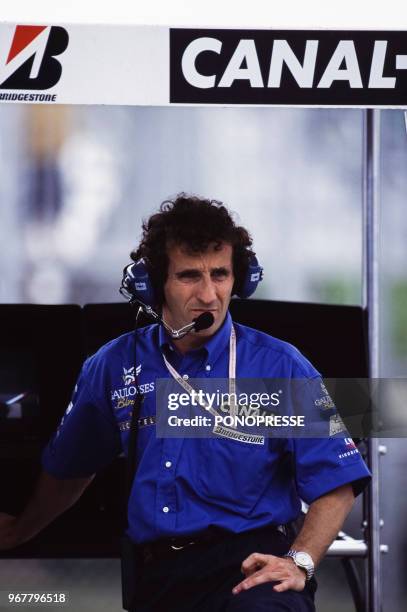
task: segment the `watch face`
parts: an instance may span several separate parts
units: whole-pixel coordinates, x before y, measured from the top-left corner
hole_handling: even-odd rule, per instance
[[[304,552],[300,552],[296,553],[295,558],[296,562],[304,566],[308,566],[313,564],[311,558],[309,554]]]

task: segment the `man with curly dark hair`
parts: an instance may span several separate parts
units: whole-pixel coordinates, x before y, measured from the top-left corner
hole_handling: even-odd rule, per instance
[[[369,472],[349,437],[306,438],[256,439],[248,437],[162,438],[156,436],[156,380],[171,378],[191,396],[191,379],[285,378],[319,380],[319,373],[292,345],[232,321],[228,308],[232,295],[248,296],[261,277],[248,231],[235,223],[226,207],[220,202],[182,194],[166,203],[144,223],[140,246],[131,254],[136,267],[142,265],[148,278],[132,286],[138,300],[151,283],[150,305],[158,307],[167,327],[150,325],[111,341],[85,362],[68,409],[59,428],[43,453],[43,474],[34,497],[20,517],[0,516],[0,547],[6,548],[27,540],[77,500],[96,472],[121,452],[128,452],[131,415],[141,392],[144,398],[137,423],[137,468],[129,496],[127,536],[138,563],[134,573],[135,593],[128,609],[139,612],[169,610],[232,611],[289,610],[297,612],[314,610],[314,566],[319,563],[341,526],[355,499],[368,480]],[[166,329],[179,329],[210,312],[209,326],[174,339]],[[297,536],[290,527],[301,514],[301,498],[309,504],[309,511]]]
[[[225,206],[220,202],[182,194],[178,195],[175,201],[170,200],[163,202],[158,213],[151,216],[143,225],[142,239],[137,249],[131,253],[131,257],[136,263],[142,259],[145,263],[154,288],[155,306],[163,311],[163,317],[173,327],[180,328],[204,312],[211,312],[214,318],[213,325],[198,334],[192,334],[177,342],[177,347],[192,346],[194,342],[199,344],[200,339],[211,336],[217,331],[224,321],[232,294],[239,294],[242,290],[249,267],[255,256],[251,248],[252,240],[247,230],[235,224]],[[205,258],[212,263],[218,262],[218,268],[211,273],[211,283],[206,285],[208,295],[204,295],[201,287],[200,274],[194,270],[198,258],[203,263]],[[174,266],[182,262],[182,267],[189,268],[179,273]],[[199,292],[189,290],[197,285],[199,280]],[[217,289],[216,296],[210,295],[212,287]],[[175,279],[176,283],[169,283],[168,279]]]
[[[232,260],[235,279],[234,293],[238,292],[244,280],[250,261],[254,254],[251,248],[252,240],[248,232],[245,228],[236,225],[226,208],[221,202],[186,195],[182,193],[178,195],[175,201],[168,200],[163,202],[158,213],[151,216],[143,225],[143,233],[141,241],[137,249],[131,253],[131,257],[135,262],[142,258],[146,259],[149,263],[149,270],[160,301],[163,302],[163,288],[167,277],[169,260],[168,247],[181,245],[192,254],[204,253],[211,246],[219,250],[223,244],[229,244],[232,248]]]

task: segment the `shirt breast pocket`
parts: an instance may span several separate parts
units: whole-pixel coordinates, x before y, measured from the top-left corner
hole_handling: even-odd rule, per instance
[[[234,440],[214,438],[201,440],[201,454],[202,460],[199,470],[199,478],[204,496],[212,503],[233,512],[247,515],[253,510],[257,503],[263,489],[267,466],[267,456],[268,448],[266,440],[264,445],[242,442]]]

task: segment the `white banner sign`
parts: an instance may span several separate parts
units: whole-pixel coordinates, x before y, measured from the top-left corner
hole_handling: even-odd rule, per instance
[[[407,108],[407,32],[402,31],[201,29],[142,26],[73,25],[30,25],[0,24],[0,101],[8,103],[42,103],[164,106],[171,104],[196,105],[228,105],[376,107]]]
[[[153,27],[69,25],[36,26],[0,24],[0,102],[13,102],[77,104],[136,105],[167,105],[169,101],[169,28]]]

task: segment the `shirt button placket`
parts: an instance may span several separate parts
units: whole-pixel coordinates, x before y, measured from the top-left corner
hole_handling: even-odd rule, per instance
[[[174,466],[176,465],[176,456],[179,451],[179,447],[182,441],[177,439],[166,439],[163,441],[162,454],[160,465],[159,478],[157,492],[157,513],[158,511],[157,521],[164,533],[168,533],[168,530],[173,530],[175,527],[177,513],[176,513],[175,478]]]

